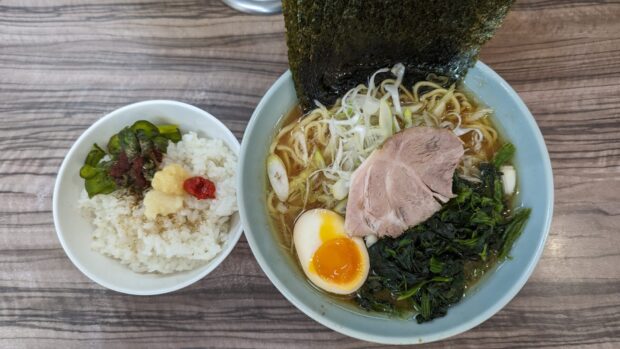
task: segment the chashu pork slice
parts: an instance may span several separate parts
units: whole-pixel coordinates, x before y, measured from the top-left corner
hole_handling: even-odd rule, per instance
[[[345,228],[350,236],[363,236],[370,235],[398,237],[408,228],[423,222],[430,217],[441,208],[440,202],[445,202],[454,196],[452,192],[452,177],[464,153],[461,141],[450,130],[428,127],[413,127],[396,134],[390,138],[367,158],[353,174],[350,186],[345,219]]]

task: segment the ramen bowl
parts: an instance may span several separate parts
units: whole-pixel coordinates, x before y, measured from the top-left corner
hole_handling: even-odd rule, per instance
[[[518,175],[520,192],[514,205],[529,207],[533,210],[522,234],[513,246],[510,259],[498,264],[474,287],[470,289],[461,301],[450,308],[446,316],[419,325],[413,318],[396,318],[368,312],[329,296],[312,285],[298,266],[295,257],[280,244],[277,231],[272,227],[267,211],[265,198],[268,184],[266,176],[266,162],[269,146],[283,116],[298,103],[290,71],[283,74],[268,91],[257,107],[245,132],[241,148],[239,163],[238,201],[240,206],[241,220],[251,249],[262,269],[279,291],[294,305],[314,320],[340,333],[363,340],[387,344],[415,344],[436,341],[467,331],[488,319],[505,306],[520,290],[528,280],[541,256],[550,226],[553,208],[553,185],[551,165],[542,135],[532,115],[514,90],[498,75],[482,62],[478,62],[468,73],[464,81],[465,86],[484,104],[495,110],[494,123],[506,139],[513,143],[517,150],[514,161]]]

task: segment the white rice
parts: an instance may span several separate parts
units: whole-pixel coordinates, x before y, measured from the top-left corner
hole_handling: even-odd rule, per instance
[[[176,144],[170,143],[163,159],[162,167],[172,162],[181,165],[193,176],[203,176],[214,182],[216,187],[216,199],[198,200],[190,195],[184,195],[183,208],[175,214],[166,216],[159,215],[154,221],[145,217],[143,203],[124,191],[117,191],[108,195],[97,195],[90,200],[84,189],[79,205],[84,215],[90,219],[95,227],[91,249],[116,259],[136,272],[147,272],[170,273],[193,269],[205,264],[219,253],[228,237],[230,218],[237,210],[235,182],[237,157],[222,140],[216,139],[199,138],[195,133],[189,132]]]

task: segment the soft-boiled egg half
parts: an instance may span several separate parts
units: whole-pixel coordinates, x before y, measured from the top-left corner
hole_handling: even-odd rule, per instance
[[[343,217],[332,211],[324,209],[312,209],[302,214],[298,219],[294,227],[293,238],[298,257],[303,270],[310,281],[323,290],[336,294],[351,294],[361,287],[368,275],[369,269],[369,259],[367,250],[363,240],[358,237],[350,237],[345,233]]]

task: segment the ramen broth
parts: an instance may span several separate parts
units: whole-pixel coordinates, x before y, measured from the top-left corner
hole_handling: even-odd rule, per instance
[[[327,206],[322,201],[312,200],[301,202],[304,200],[292,200],[292,202],[286,202],[286,212],[276,209],[270,211],[271,221],[284,249],[296,260],[292,235],[296,220],[302,212],[315,208],[335,209]],[[504,143],[492,121],[492,111],[486,116],[476,121],[476,125],[481,125],[485,137],[492,138],[494,141],[480,143],[480,147],[475,152],[480,162],[488,162]],[[491,252],[485,261],[469,261],[464,266],[464,273],[466,280],[465,290],[469,290],[482,278],[488,270],[494,267],[498,260],[497,253]],[[292,151],[284,147],[278,147],[278,145],[287,145],[292,142],[294,136],[292,132],[281,134],[275,145],[272,145],[273,152],[282,159],[287,170],[288,178],[295,178],[307,171],[307,166],[301,166],[290,161],[286,153]],[[456,91],[466,98],[467,102],[460,106],[460,115],[470,115],[484,108],[473,95],[460,86]],[[278,134],[285,128],[301,123],[309,114],[304,115],[298,104],[286,115],[280,120]],[[469,132],[459,136],[466,148],[466,155],[474,151],[473,146],[467,147],[475,142],[476,132]],[[325,178],[321,173],[317,173],[308,181],[309,191],[319,191]],[[399,314],[411,314],[411,303],[404,301],[392,302]],[[329,296],[352,305],[358,305],[355,301],[356,294],[342,296],[328,293],[320,290]],[[267,196],[268,205],[279,205],[269,201],[277,201],[272,193]],[[445,112],[448,116],[455,111],[453,105],[447,105]],[[333,154],[325,154],[325,161],[328,165],[333,159]],[[307,138],[312,138],[314,132],[320,132],[317,130],[307,130]],[[394,296],[388,292],[381,296],[387,299]],[[319,144],[309,144],[309,148],[320,148]],[[399,120],[399,128],[403,129],[407,126]],[[405,107],[411,101],[400,99]],[[301,271],[300,263],[295,263],[297,268]]]

